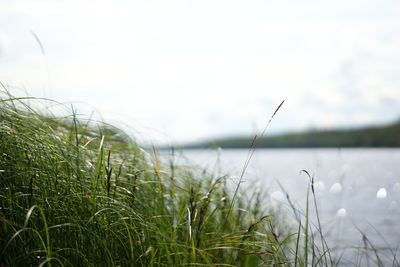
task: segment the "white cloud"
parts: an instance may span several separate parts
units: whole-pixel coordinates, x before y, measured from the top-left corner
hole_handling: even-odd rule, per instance
[[[349,125],[393,119],[399,116],[400,56],[400,4],[390,1],[336,1],[329,4],[312,1],[281,1],[277,2],[253,1],[248,3],[227,1],[169,1],[31,1],[7,2],[0,9],[0,79],[9,84],[26,87],[31,94],[39,96],[43,95],[66,101],[74,100],[86,102],[112,114],[126,114],[134,123],[163,131],[174,140],[189,140],[230,133],[250,133],[254,127],[262,128],[269,116],[282,99],[287,99],[271,130]],[[46,58],[42,57],[38,46],[28,30],[32,30],[38,35],[46,50]]]

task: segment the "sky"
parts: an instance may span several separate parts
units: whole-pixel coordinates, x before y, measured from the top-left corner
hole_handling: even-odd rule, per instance
[[[280,102],[286,100],[266,134],[317,128],[356,127],[368,124],[383,124],[400,119],[400,1],[380,0],[291,1],[287,0],[238,1],[211,0],[194,1],[188,0],[155,1],[127,0],[100,1],[84,0],[1,0],[0,5],[0,80],[15,96],[27,95],[45,97],[75,106],[79,113],[89,115],[92,110],[106,120],[122,127],[130,127],[138,139],[146,142],[163,143],[192,142],[214,137],[254,134],[262,129]]]

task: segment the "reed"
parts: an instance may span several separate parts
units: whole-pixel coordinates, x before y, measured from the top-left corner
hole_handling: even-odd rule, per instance
[[[135,140],[119,129],[108,124],[79,116],[73,108],[69,116],[58,117],[36,111],[27,101],[35,101],[35,98],[16,98],[4,91],[0,103],[0,266],[175,266],[179,265],[212,266],[330,266],[337,264],[333,261],[318,217],[317,226],[311,223],[309,211],[309,197],[307,197],[307,209],[304,214],[294,206],[286,194],[299,225],[294,228],[288,226],[286,213],[264,203],[268,196],[262,192],[250,192],[240,184],[257,145],[257,136],[253,141],[238,184],[231,190],[229,175],[221,175],[220,171],[205,170],[195,166],[180,164],[174,149],[168,158],[155,148],[148,152],[136,144]],[[314,194],[312,177],[306,172],[310,179],[310,186],[314,205],[318,215],[317,201]],[[381,264],[378,252],[367,239],[366,243],[377,259],[376,263]],[[262,136],[282,104],[275,111],[261,135]],[[315,241],[315,235],[319,236],[320,244]]]
[[[13,266],[55,265],[66,266],[152,266],[201,265],[250,266],[265,264],[289,263],[290,253],[282,242],[286,237],[274,232],[282,222],[271,215],[272,211],[243,194],[234,196],[230,192],[226,176],[219,176],[209,171],[204,171],[194,166],[181,166],[170,162],[165,164],[156,148],[151,153],[139,147],[132,138],[120,130],[107,124],[82,118],[72,109],[70,116],[57,117],[35,111],[23,98],[15,98],[4,94],[0,102],[0,197],[1,202],[0,219],[0,265]],[[265,197],[259,193],[258,200]]]

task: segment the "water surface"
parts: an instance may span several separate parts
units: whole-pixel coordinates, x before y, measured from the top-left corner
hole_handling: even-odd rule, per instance
[[[390,248],[396,250],[400,243],[400,149],[257,149],[243,178],[246,186],[256,190],[260,189],[267,190],[270,196],[266,203],[270,202],[286,207],[290,211],[283,193],[277,181],[287,190],[292,200],[300,210],[304,210],[309,179],[301,170],[307,170],[315,179],[315,189],[317,193],[318,206],[323,229],[331,247],[346,248],[357,246],[364,247],[363,236],[360,231],[379,249],[388,253]],[[189,150],[184,153],[189,160],[199,165],[215,169],[215,163],[220,161],[219,165],[221,174],[228,173],[237,180],[242,170],[248,154],[248,150],[238,149],[220,150]],[[347,248],[344,255],[348,257],[343,262],[354,260],[354,252]]]

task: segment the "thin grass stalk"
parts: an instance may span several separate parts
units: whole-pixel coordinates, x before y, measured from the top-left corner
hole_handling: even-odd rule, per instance
[[[305,226],[304,235],[305,233],[304,248],[304,256],[305,260],[304,262],[305,266],[308,266],[308,253],[309,253],[308,249],[308,245],[309,239],[308,241],[309,235],[309,190],[309,185],[307,189],[306,199],[306,203]]]
[[[223,225],[225,226],[229,216],[232,210],[233,205],[236,199],[240,185],[242,182],[245,173],[254,154],[256,147],[258,139],[258,137],[263,137],[271,122],[285,101],[284,99],[278,106],[268,121],[266,125],[259,136],[255,135],[252,141],[250,148],[249,148],[247,157],[243,167],[240,175],[239,180],[235,189],[231,202],[229,206],[228,212],[226,216],[225,221]]]
[[[300,214],[299,217],[299,222],[298,220],[299,225],[297,234],[296,243],[294,259],[295,259],[295,267],[297,267],[299,258],[299,245],[301,233],[301,223]]]

